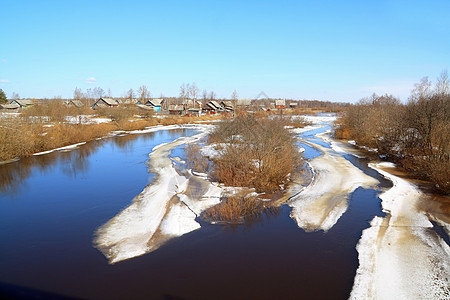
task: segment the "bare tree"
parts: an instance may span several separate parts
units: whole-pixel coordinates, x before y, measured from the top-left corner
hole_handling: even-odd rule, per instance
[[[75,99],[79,100],[83,98],[83,94],[81,88],[78,88],[76,87],[73,94],[73,99]]]
[[[11,98],[12,99],[16,100],[19,99],[20,99],[20,97],[18,93],[14,92],[13,91]]]
[[[94,97],[98,99],[99,98],[103,97],[104,95],[104,90],[100,87],[95,87],[93,91],[94,95]]]
[[[130,102],[132,102],[135,96],[134,92],[132,88],[130,88],[126,93],[126,98],[130,100]]]
[[[214,91],[211,91],[209,95],[209,99],[212,100],[214,100],[216,97],[216,95]]]
[[[425,99],[431,96],[432,91],[431,87],[432,83],[428,80],[428,77],[423,77],[420,81],[420,83],[418,83],[414,84],[414,88],[411,92],[410,101],[417,101],[420,99]]]
[[[233,109],[236,110],[237,104],[238,95],[236,90],[234,90],[231,96],[233,103]]]
[[[208,98],[208,94],[205,88],[202,93],[202,96],[203,100],[207,100]]]
[[[108,96],[109,97],[111,98],[112,97],[112,93],[110,88],[108,88],[108,94],[107,92]]]
[[[180,92],[179,96],[182,100],[183,99],[187,97],[186,92],[186,87],[184,83],[180,86]]]
[[[444,70],[440,75],[438,78],[436,85],[436,94],[443,95],[448,95],[450,92],[450,84],[447,70]]]
[[[196,100],[198,96],[199,90],[194,81],[190,87],[190,94],[194,100],[194,101]]]
[[[148,90],[147,86],[143,85],[139,87],[137,92],[141,102],[144,103],[151,97],[150,91]]]
[[[186,98],[190,99],[190,93],[191,91],[190,84],[186,84],[185,87],[185,94]]]

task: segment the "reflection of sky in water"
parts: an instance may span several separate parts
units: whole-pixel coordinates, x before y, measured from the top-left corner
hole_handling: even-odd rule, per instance
[[[306,232],[300,229],[289,216],[290,207],[284,206],[270,214],[259,216],[252,222],[236,227],[206,224],[203,228],[173,241],[154,253],[111,266],[107,264],[102,254],[92,247],[92,235],[96,228],[125,208],[142,190],[150,178],[145,164],[153,147],[173,140],[180,136],[194,134],[192,130],[158,132],[142,135],[129,135],[89,143],[71,152],[50,154],[26,159],[0,167],[2,190],[0,194],[0,258],[0,279],[20,286],[30,286],[65,295],[83,298],[109,298],[125,294],[131,298],[161,298],[168,293],[186,298],[211,298],[240,296],[244,298],[255,298],[255,291],[260,291],[260,296],[267,298],[297,298],[299,289],[286,288],[286,283],[297,282],[306,283],[300,287],[305,298],[348,298],[358,264],[356,245],[363,229],[367,228],[372,217],[381,213],[377,191],[358,189],[349,197],[349,208],[329,232]],[[310,146],[299,143],[306,151],[303,155],[309,159],[322,154]],[[230,279],[235,283],[231,294],[224,288]],[[179,146],[171,156],[182,156],[183,148]],[[100,278],[109,284],[96,284]],[[323,282],[334,283],[324,289]],[[202,283],[201,295],[198,288],[198,282]],[[266,276],[269,269],[272,276]],[[5,178],[9,183],[3,184]]]
[[[297,145],[305,149],[305,152],[302,153],[302,155],[305,159],[310,160],[314,158],[318,157],[322,155],[322,152],[306,144],[300,143],[299,143]]]

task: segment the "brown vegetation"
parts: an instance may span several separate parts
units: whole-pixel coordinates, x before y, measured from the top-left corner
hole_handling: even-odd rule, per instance
[[[203,215],[206,219],[216,221],[232,222],[241,221],[247,217],[254,216],[262,214],[266,207],[264,203],[255,196],[249,195],[247,191],[243,191],[236,194],[222,199],[221,203],[205,211]]]
[[[421,83],[417,85],[406,105],[401,104],[399,100],[389,95],[381,96],[374,94],[371,98],[362,100],[356,105],[350,107],[339,121],[335,131],[337,137],[356,140],[359,144],[378,149],[378,154],[383,154],[398,163],[418,177],[430,180],[436,184],[436,188],[442,192],[450,193],[450,96],[447,77],[444,72],[434,90],[431,89],[431,84],[427,79],[423,79]]]
[[[209,142],[218,144],[222,149],[223,155],[217,158],[213,159],[214,164],[213,175],[218,181],[230,186],[240,186],[254,188],[259,192],[272,192],[281,189],[282,185],[288,181],[288,176],[299,161],[298,151],[296,151],[293,137],[289,131],[284,128],[284,123],[277,119],[272,120],[267,118],[257,119],[251,116],[239,116],[232,120],[226,120],[220,123],[214,132],[210,135]]]
[[[169,116],[165,118],[156,118],[151,116],[155,113],[145,111],[132,107],[105,108],[95,112],[99,115],[111,118],[112,122],[100,124],[83,124],[79,114],[91,114],[95,113],[86,107],[79,108],[66,106],[61,100],[50,100],[25,109],[16,117],[9,116],[0,117],[0,161],[23,157],[36,153],[77,143],[89,141],[106,135],[110,132],[118,130],[139,130],[150,126],[163,125],[183,124],[198,121],[211,120],[215,118],[210,116],[198,117],[191,117]],[[76,124],[67,121],[67,116],[78,116]]]

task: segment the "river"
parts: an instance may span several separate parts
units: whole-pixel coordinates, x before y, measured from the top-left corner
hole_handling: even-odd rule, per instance
[[[359,294],[358,287],[354,285],[356,275],[359,282],[372,283],[360,267],[361,254],[367,247],[359,243],[363,234],[370,237],[374,218],[382,220],[387,217],[380,195],[391,188],[393,180],[369,166],[370,161],[361,157],[350,149],[339,148],[325,135],[333,118],[326,116],[309,129],[298,131],[299,147],[306,149],[304,154],[315,174],[313,182],[278,209],[240,225],[210,224],[195,216],[189,221],[190,229],[164,238],[165,242],[151,249],[145,249],[125,260],[108,257],[111,248],[125,254],[130,242],[116,249],[126,238],[120,234],[118,240],[108,239],[103,248],[99,246],[99,236],[130,225],[123,216],[134,210],[138,195],[148,194],[161,177],[153,159],[167,151],[157,145],[176,143],[173,151],[167,150],[170,156],[183,156],[182,141],[202,132],[196,126],[137,134],[125,134],[87,143],[75,149],[26,158],[0,167],[0,293],[11,296],[75,297],[93,299],[253,299],[346,299]],[[448,258],[443,251],[443,276],[448,273]],[[136,247],[136,238],[130,244]]]

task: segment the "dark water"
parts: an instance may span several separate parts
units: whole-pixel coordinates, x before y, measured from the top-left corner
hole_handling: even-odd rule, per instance
[[[0,293],[17,296],[20,290],[29,296],[44,292],[44,298],[54,295],[85,298],[110,299],[346,299],[350,292],[358,262],[355,248],[363,229],[367,228],[374,215],[381,215],[380,203],[375,190],[357,189],[349,198],[349,208],[330,231],[306,233],[289,216],[290,208],[284,205],[278,211],[248,222],[240,226],[202,224],[201,229],[171,241],[152,253],[112,265],[108,264],[104,256],[92,246],[93,234],[97,228],[127,206],[152,178],[145,163],[152,148],[158,144],[171,141],[182,135],[193,135],[191,130],[172,130],[143,135],[126,135],[88,144],[70,152],[56,153],[21,160],[15,163],[0,166]],[[372,172],[364,161],[351,157],[353,163],[368,172]],[[173,156],[183,156],[180,147]],[[375,178],[382,180],[378,173],[374,172]]]

